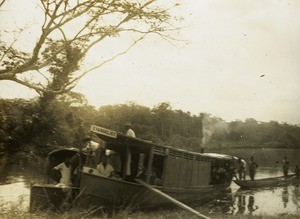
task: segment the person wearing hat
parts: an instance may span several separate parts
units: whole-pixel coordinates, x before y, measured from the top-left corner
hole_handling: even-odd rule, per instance
[[[83,141],[85,144],[83,149],[81,150],[89,155],[88,156],[88,157],[86,165],[91,166],[91,167],[96,166],[96,165],[100,159],[101,162],[103,156],[105,155],[106,147],[105,143],[104,141],[100,141],[100,143],[93,141],[91,137],[90,136],[86,136],[83,140]]]
[[[127,122],[127,124],[126,122],[124,126],[126,127],[126,130],[127,128],[126,135],[133,137],[136,137],[135,133],[132,129],[132,127],[133,127],[131,123]]]
[[[94,141],[91,140],[93,139],[89,136],[87,136],[83,139],[84,145],[85,143],[83,150],[85,152],[89,152],[91,153],[96,151],[99,147],[99,143],[98,143]]]

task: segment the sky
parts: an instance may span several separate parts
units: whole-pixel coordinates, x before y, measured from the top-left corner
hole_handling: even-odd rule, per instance
[[[219,0],[201,1],[183,0],[180,7],[175,12],[185,20],[179,24],[184,28],[174,37],[190,42],[186,43],[179,42],[174,45],[158,37],[149,37],[142,41],[124,55],[85,76],[74,90],[83,94],[87,97],[89,104],[98,107],[105,105],[125,103],[131,101],[144,106],[152,107],[163,102],[169,102],[174,110],[179,109],[197,115],[202,112],[210,113],[227,121],[242,120],[253,118],[261,122],[276,121],[300,125],[300,64],[300,1],[280,0],[262,0],[258,1],[246,0]],[[34,6],[34,0],[27,0],[26,4],[15,0],[9,0],[4,11],[0,11],[0,28],[8,28],[7,31],[12,31],[11,21],[16,26],[37,22],[40,8]],[[6,81],[0,81],[0,98],[28,98],[36,95],[33,91],[16,84]],[[98,57],[102,58],[102,53],[110,54],[126,45],[126,39],[119,39],[115,41],[109,41],[101,47],[97,47],[88,54],[86,63]],[[27,41],[35,39],[33,31]],[[22,43],[20,47],[30,47],[29,43]]]

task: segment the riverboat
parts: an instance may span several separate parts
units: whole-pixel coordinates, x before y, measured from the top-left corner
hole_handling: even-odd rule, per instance
[[[251,180],[234,180],[235,183],[243,189],[249,189],[267,187],[273,187],[286,186],[294,184],[298,182],[300,180],[296,178],[295,174],[290,174],[292,175],[276,177],[271,178],[267,178]]]
[[[90,131],[104,147],[106,152],[108,151],[115,156],[119,156],[120,163],[122,164],[118,174],[111,177],[102,176],[98,171],[96,165],[101,158],[101,150],[103,153],[103,147],[97,151],[90,153],[83,154],[78,150],[71,150],[63,156],[56,156],[63,153],[59,150],[50,153],[47,159],[47,175],[51,176],[50,171],[54,166],[63,161],[65,155],[66,156],[79,158],[80,162],[76,161],[74,167],[80,170],[77,179],[78,184],[74,183],[75,187],[65,188],[57,188],[58,191],[56,195],[65,190],[71,192],[71,195],[64,195],[63,197],[71,198],[71,203],[85,207],[100,206],[107,206],[115,208],[145,208],[160,207],[166,205],[170,205],[170,198],[184,203],[199,202],[210,200],[221,191],[223,191],[230,186],[233,175],[232,167],[238,158],[231,156],[222,154],[210,153],[198,153],[157,144],[94,125],[92,125]],[[31,194],[30,209],[38,209],[37,205],[50,206],[47,203],[51,198],[53,186],[45,185],[32,185]],[[60,198],[59,204],[63,202],[63,198]],[[224,171],[217,171],[219,167]],[[51,177],[57,181],[56,177]]]

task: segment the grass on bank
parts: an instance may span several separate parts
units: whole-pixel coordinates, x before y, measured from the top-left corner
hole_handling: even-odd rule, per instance
[[[12,203],[0,203],[0,209],[6,209],[0,212],[0,219],[37,219],[41,218],[50,219],[197,219],[198,217],[194,215],[189,212],[177,208],[159,209],[151,211],[132,211],[131,209],[127,209],[120,211],[112,211],[106,210],[101,206],[96,208],[85,210],[80,210],[77,208],[72,208],[67,211],[54,212],[49,210],[47,211],[39,211],[31,213],[26,209],[22,208],[22,206],[28,206],[28,201],[24,197],[20,197],[18,202]],[[234,219],[278,219],[276,218],[285,219],[298,219],[299,215],[290,216],[292,215],[266,216],[239,215],[226,214],[203,212],[200,211],[201,213],[213,219],[221,219],[225,218]]]
[[[171,209],[167,210],[147,211],[149,212],[141,211],[136,211],[124,210],[117,212],[108,212],[104,211],[101,207],[97,209],[81,211],[77,209],[72,209],[68,211],[62,212],[42,211],[31,213],[27,211],[18,210],[18,205],[16,204],[11,206],[8,211],[0,213],[0,219],[37,219],[41,218],[48,219],[197,219],[198,217],[186,211],[177,208],[172,210]],[[297,219],[300,217],[296,215],[292,216],[283,215],[277,216],[263,216],[241,215],[236,215],[212,213],[213,214],[203,213],[207,216],[213,219],[221,219],[225,218],[234,219],[278,219],[276,218],[285,219]]]

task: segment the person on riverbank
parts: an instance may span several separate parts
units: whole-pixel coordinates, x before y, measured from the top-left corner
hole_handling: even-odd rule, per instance
[[[246,164],[245,160],[241,159],[240,157],[238,160],[238,172],[239,180],[245,180],[246,176]]]
[[[249,171],[250,179],[253,180],[254,180],[255,175],[256,171],[257,167],[258,169],[258,164],[254,161],[254,157],[252,156],[251,155],[249,166]]]
[[[282,171],[283,169],[284,176],[288,176],[289,166],[289,159],[288,161],[287,156],[285,156],[282,162]]]

